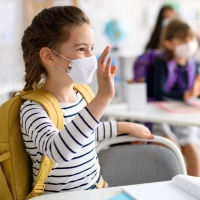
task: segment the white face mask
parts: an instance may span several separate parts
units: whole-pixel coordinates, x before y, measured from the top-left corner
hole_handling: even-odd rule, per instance
[[[177,57],[182,57],[187,59],[193,57],[196,52],[198,48],[198,45],[197,40],[194,40],[190,42],[185,44],[179,45],[176,47],[174,52]]]
[[[162,27],[166,27],[172,20],[174,18],[167,17],[169,18],[165,18],[162,22]]]
[[[93,76],[97,68],[97,60],[95,56],[93,56],[77,59],[71,60],[67,58],[53,50],[52,51],[65,59],[70,61],[69,64],[68,68],[65,70],[61,68],[56,65],[55,66],[59,69],[67,73],[74,82],[78,84],[87,84],[91,83]]]

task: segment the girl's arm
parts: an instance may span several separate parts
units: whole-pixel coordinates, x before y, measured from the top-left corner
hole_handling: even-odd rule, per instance
[[[151,139],[155,138],[153,137],[155,136],[151,134],[148,128],[143,125],[129,122],[117,122],[114,121],[110,122],[104,122],[100,123],[95,132],[96,136],[94,140],[99,141],[110,138],[115,137],[118,135],[124,134],[126,133],[138,138]]]
[[[45,111],[42,106],[34,102],[26,101],[21,107],[20,116],[20,120],[21,128],[25,143],[27,148],[31,148],[30,143],[34,142],[35,146],[38,148],[41,153],[47,155],[51,159],[58,163],[62,163],[70,161],[81,149],[85,145],[91,140],[91,137],[99,123],[92,115],[87,108],[83,108],[72,121],[68,124],[63,127],[65,128],[60,131],[53,125],[50,119]]]

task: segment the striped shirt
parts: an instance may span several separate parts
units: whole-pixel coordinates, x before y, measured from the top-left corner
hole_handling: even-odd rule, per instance
[[[33,176],[34,182],[37,175],[42,156],[44,154],[56,162],[54,167],[48,177],[45,183],[45,189],[44,194],[53,193],[62,191],[87,190],[94,188],[94,183],[96,183],[100,175],[100,169],[96,152],[95,151],[95,141],[99,141],[108,138],[115,137],[117,134],[117,126],[116,122],[101,122],[97,121],[85,106],[87,105],[81,94],[77,92],[77,102],[70,104],[60,103],[60,104],[65,122],[64,128],[60,131],[53,125],[47,114],[41,105],[31,101],[27,101],[22,104],[20,111],[20,119],[21,129],[27,152],[31,157],[33,164]]]

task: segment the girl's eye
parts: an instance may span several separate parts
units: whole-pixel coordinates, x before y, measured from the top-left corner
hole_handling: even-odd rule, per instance
[[[77,49],[80,51],[85,51],[85,48],[79,48],[81,49]]]

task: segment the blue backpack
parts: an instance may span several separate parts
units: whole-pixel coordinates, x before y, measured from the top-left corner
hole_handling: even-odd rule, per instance
[[[153,83],[154,79],[153,74],[153,65],[157,58],[163,56],[163,52],[159,50],[147,50],[147,51],[138,57],[133,66],[134,79],[134,82],[146,82],[147,84],[147,96],[149,101],[150,101],[154,100],[153,94],[150,93],[153,91]],[[179,75],[180,71],[180,70],[175,61],[171,60],[167,62],[168,70],[168,77],[165,86],[165,90],[169,91],[172,89],[177,81],[181,88],[185,88],[185,84]],[[192,87],[196,74],[196,62],[192,59],[190,59],[186,67],[186,70],[188,74],[188,82],[187,89],[189,89]]]

